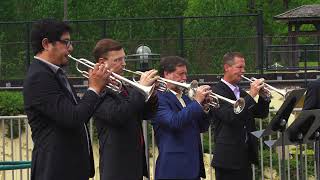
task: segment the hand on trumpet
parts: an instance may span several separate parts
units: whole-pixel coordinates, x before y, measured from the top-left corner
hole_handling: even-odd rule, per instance
[[[200,86],[197,88],[193,97],[194,97],[194,101],[195,99],[199,104],[203,104],[206,99],[207,97],[208,99],[208,95],[212,92],[209,85],[203,85],[201,86]]]
[[[155,74],[159,73],[157,72],[159,71],[153,69],[142,73],[140,77],[139,84],[146,86],[152,86],[159,78],[159,76]]]
[[[213,102],[215,102],[215,100],[212,96],[211,97],[209,93],[205,98],[203,102],[202,103],[203,108],[205,112],[208,112],[211,108]]]
[[[264,87],[262,87],[259,92],[259,96],[263,98],[267,101],[271,100],[269,99],[272,98],[270,91],[269,91]]]
[[[257,96],[262,88],[263,90],[264,84],[264,78],[259,78],[261,79],[256,79],[252,82],[250,84],[250,89],[249,93],[252,98],[256,97],[256,94]]]
[[[88,75],[89,73],[89,87],[95,90],[95,92],[99,93],[103,90],[105,89],[106,85],[110,80],[110,78],[111,72],[109,71],[107,66],[106,66],[102,63],[99,63],[95,64],[93,69],[90,69]]]

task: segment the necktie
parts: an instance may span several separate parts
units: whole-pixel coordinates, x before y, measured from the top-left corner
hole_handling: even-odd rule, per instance
[[[144,143],[144,139],[141,125],[139,123],[138,130],[138,142],[139,140],[138,145],[138,147],[141,149],[143,149]],[[121,92],[120,94],[125,97],[128,97],[129,95],[127,89],[123,86],[122,85]]]
[[[234,90],[234,93],[236,97],[236,99],[239,99],[240,97],[240,91],[238,86],[236,86]],[[248,131],[246,125],[244,125],[243,128],[244,128],[245,138],[244,140],[246,144],[248,141]]]
[[[144,145],[144,140],[143,133],[141,125],[139,125],[139,129],[138,131],[139,133],[138,134],[139,138],[138,136],[139,140],[139,146],[142,150]]]
[[[58,72],[58,76],[61,80],[63,83],[63,84],[68,90],[71,94],[75,102],[77,103],[77,101],[74,95],[70,85],[65,74],[62,69],[59,69]]]
[[[121,90],[121,94],[125,97],[129,96],[128,95],[128,92],[125,87],[122,86]]]
[[[234,90],[234,94],[237,100],[238,99],[240,98],[240,92],[239,87],[236,86]]]
[[[58,77],[60,78],[63,83],[63,84],[68,90],[71,94],[73,98],[77,105],[77,101],[74,95],[68,80],[63,70],[61,69],[60,69],[56,72],[58,73]],[[89,155],[90,155],[90,141],[89,137],[88,130],[85,124],[83,124],[84,126],[85,131],[86,135],[87,143]]]
[[[178,99],[182,106],[182,107],[186,107],[186,105],[183,99],[182,98],[182,94],[176,94],[177,99]]]
[[[246,126],[247,125],[244,125],[245,137],[245,143],[249,142],[248,141],[248,132]]]

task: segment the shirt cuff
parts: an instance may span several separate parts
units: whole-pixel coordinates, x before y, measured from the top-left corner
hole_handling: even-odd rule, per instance
[[[92,91],[98,95],[100,98],[100,94],[93,89],[93,88],[89,87],[88,90],[88,91]]]
[[[210,112],[210,106],[206,107],[208,108],[203,108],[204,113],[207,114]]]
[[[202,105],[202,104],[195,100],[201,107],[203,109],[204,113],[208,114],[210,110],[210,106],[209,105],[205,106]]]

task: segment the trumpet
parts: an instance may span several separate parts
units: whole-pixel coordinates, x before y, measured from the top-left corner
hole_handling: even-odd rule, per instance
[[[105,86],[108,88],[120,94],[123,83],[125,83],[136,89],[144,95],[146,103],[148,101],[154,91],[155,85],[149,86],[144,86],[136,82],[132,81],[113,72],[111,72],[110,79],[116,82],[116,84],[109,83]],[[91,69],[95,69],[94,68],[95,63],[83,58],[77,59],[70,55],[67,56],[76,62],[76,68],[82,75],[83,76],[87,78],[89,77],[89,73],[87,71],[81,70],[81,68],[79,66],[80,64],[85,66]]]
[[[232,100],[230,99],[215,93],[211,92],[208,96],[214,99],[210,102],[208,104],[214,108],[219,108],[220,106],[220,104],[219,99],[220,99],[232,105],[233,105],[233,109],[235,114],[237,114],[241,113],[245,106],[245,102],[244,98],[240,98],[237,100]]]
[[[274,91],[281,95],[282,97],[286,98],[289,94],[289,92],[278,89],[266,83],[263,83],[264,87],[265,90],[267,91],[266,98],[270,98],[272,97],[271,95],[271,91]],[[241,75],[241,77],[249,81],[250,82],[252,82],[258,79],[255,78],[253,76],[251,79],[247,77],[246,77],[243,75]]]
[[[167,83],[170,83],[184,90],[186,90],[185,91],[190,99],[193,99],[196,91],[198,87],[198,82],[195,80],[188,84],[189,83],[184,83],[160,77],[158,80],[160,88],[158,89],[161,91],[165,91],[169,88],[167,88]],[[245,106],[245,102],[243,98],[239,98],[238,100],[232,100],[212,92],[208,95],[213,99],[207,103],[210,106],[214,108],[219,108],[220,105],[219,100],[220,99],[229,103],[233,105],[234,113],[238,114],[242,111]],[[123,70],[127,72],[132,73],[137,75],[141,75],[143,73],[139,71],[135,71],[129,70],[124,68]]]
[[[164,91],[168,90],[167,85],[167,83],[170,83],[182,88],[186,89],[190,89],[191,88],[191,84],[183,83],[176,81],[172,81],[174,80],[166,79],[161,77],[157,80],[159,83],[159,87],[156,89],[160,91]],[[143,72],[139,71],[134,71],[124,68],[123,69],[124,71],[137,75],[142,75]]]
[[[244,98],[240,98],[237,100],[233,100],[220,95],[213,92],[210,92],[208,96],[212,99],[204,105],[210,105],[213,108],[219,108],[220,106],[220,102],[218,101],[222,100],[232,105],[233,106],[233,110],[235,114],[237,114],[241,113],[245,106],[245,102]],[[188,94],[190,98],[193,98],[194,95],[197,88],[198,88],[198,84],[195,80],[191,82],[190,85],[191,88],[189,89]]]

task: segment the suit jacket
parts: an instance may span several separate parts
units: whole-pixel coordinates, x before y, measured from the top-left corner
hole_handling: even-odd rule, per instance
[[[159,152],[156,164],[155,179],[194,179],[200,177],[205,177],[205,173],[203,160],[202,147],[200,137],[201,132],[207,131],[209,124],[208,116],[204,112],[201,105],[195,101],[191,101],[187,96],[183,95],[182,97],[186,105],[187,106],[183,108],[180,102],[172,92],[168,91],[168,92],[158,92],[159,105],[157,113],[152,122],[155,134],[155,137]]]
[[[319,101],[320,95],[320,79],[315,80],[317,81],[313,81],[309,83],[307,89],[304,104],[303,110],[309,110],[316,109],[320,109],[320,99]],[[315,149],[316,151],[316,160],[319,160],[320,156],[320,153],[318,152],[320,148],[320,146],[319,142],[315,145],[319,147]],[[318,169],[320,168],[318,167],[317,167]]]
[[[266,101],[262,98],[259,98],[257,104],[254,100],[248,93],[240,89],[240,97],[243,97],[245,101],[245,107],[241,113],[238,114],[234,114],[232,105],[222,100],[220,102],[220,108],[215,109],[212,114],[213,115],[214,141],[215,142],[213,155],[212,166],[216,167],[232,169],[238,169],[246,167],[252,163],[257,164],[258,162],[258,148],[257,139],[249,133],[256,130],[254,118],[263,118],[267,116],[269,112],[269,105],[270,101]],[[237,100],[232,90],[224,83],[221,81],[212,87],[213,91],[218,94],[230,99]]]
[[[155,113],[158,103],[156,96],[150,98],[146,104],[144,96],[141,93],[134,89],[127,87],[128,95],[118,94],[110,90],[106,91],[106,98],[96,112],[94,116],[98,133],[100,149],[100,176],[102,180],[133,180],[140,179],[144,176],[148,176],[148,173],[145,154],[145,150],[141,123],[143,119],[148,119]]]
[[[94,168],[91,143],[89,135],[85,123],[87,123],[92,115],[97,105],[102,99],[92,91],[87,91],[81,100],[78,99],[73,90],[74,96],[77,98],[78,104],[65,86],[62,81],[52,69],[48,65],[41,61],[36,59],[32,63],[29,68],[24,84],[23,94],[25,110],[28,117],[28,122],[31,128],[34,145],[32,156],[31,180],[70,180],[70,179],[85,180],[94,176]]]
[[[317,81],[313,81],[308,84],[307,90],[305,98],[304,105],[303,109],[306,110],[316,109],[320,109],[320,79],[315,80]]]

